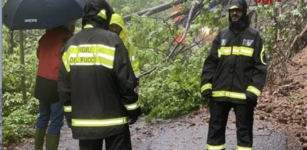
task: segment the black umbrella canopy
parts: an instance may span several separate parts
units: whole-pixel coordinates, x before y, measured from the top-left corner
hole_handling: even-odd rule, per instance
[[[4,5],[2,14],[3,22],[8,28],[12,30],[29,29],[50,29],[64,24],[77,19],[81,18],[83,13],[83,8],[86,0],[8,0],[6,4]]]

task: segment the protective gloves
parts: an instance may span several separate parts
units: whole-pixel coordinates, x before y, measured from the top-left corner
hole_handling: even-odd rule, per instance
[[[129,125],[131,125],[135,123],[138,119],[138,117],[134,117],[130,119],[132,120],[129,121]]]
[[[257,99],[253,99],[248,97],[246,99],[248,105],[250,105],[254,107],[257,105]]]

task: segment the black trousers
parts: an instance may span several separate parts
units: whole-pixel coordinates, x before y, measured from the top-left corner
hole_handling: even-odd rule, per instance
[[[129,127],[125,131],[119,134],[105,139],[106,149],[107,150],[132,150]],[[80,150],[102,150],[103,142],[104,139],[98,139],[96,140],[79,140],[79,144]]]
[[[237,146],[248,147],[252,147],[253,143],[253,135],[254,107],[253,105],[245,104],[247,105],[241,104],[237,104],[226,102],[213,102],[211,101],[209,105],[210,111],[210,116],[209,129],[207,141],[207,144],[214,145],[220,145],[225,144],[225,131],[227,123],[229,111],[233,108],[235,113],[236,119],[236,123],[237,133],[236,131],[237,139]]]

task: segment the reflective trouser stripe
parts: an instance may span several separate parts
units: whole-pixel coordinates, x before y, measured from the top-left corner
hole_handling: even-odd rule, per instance
[[[206,83],[208,84],[204,84],[201,88],[201,92],[202,92],[208,89],[212,89],[212,84],[210,83]]]
[[[139,107],[138,103],[132,103],[134,104],[129,104],[125,105],[126,109],[129,110],[134,110],[138,108]]]
[[[261,93],[262,92],[255,87],[253,86],[248,86],[247,91],[248,91],[255,94],[257,96],[259,96]]]
[[[87,127],[98,127],[109,126],[113,126],[125,124],[127,123],[127,117],[120,117],[122,118],[105,119],[72,119],[72,126]]]
[[[221,150],[225,149],[225,144],[219,145],[211,145],[207,144],[206,146],[207,150]]]
[[[64,112],[72,112],[72,107],[70,106],[64,106]]]
[[[237,149],[235,150],[252,150],[252,147],[247,147],[237,146]]]
[[[227,97],[239,99],[246,100],[246,96],[245,93],[241,93],[228,91],[213,91],[212,93],[212,97]]]

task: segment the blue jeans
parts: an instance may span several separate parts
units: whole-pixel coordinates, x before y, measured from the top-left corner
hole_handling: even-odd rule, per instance
[[[64,111],[63,104],[60,102],[53,103],[42,101],[44,100],[40,100],[39,103],[39,116],[37,120],[36,127],[40,129],[47,129],[48,126],[48,133],[48,134],[52,134],[57,135],[55,134],[60,134],[60,131],[63,125],[64,115]],[[50,121],[49,128],[48,125],[49,121]]]

